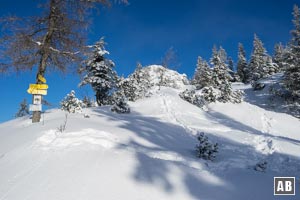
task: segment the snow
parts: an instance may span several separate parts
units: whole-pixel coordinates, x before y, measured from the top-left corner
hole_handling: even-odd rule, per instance
[[[58,109],[49,110],[42,116],[43,121],[33,125],[28,117],[24,117],[0,124],[0,200],[54,200],[92,200],[96,199],[115,200],[124,199],[137,200],[150,199],[161,200],[238,199],[299,199],[300,195],[299,187],[300,167],[300,126],[299,119],[285,113],[277,112],[247,99],[256,99],[257,91],[251,91],[249,85],[235,84],[235,88],[247,90],[247,97],[242,104],[222,103],[208,104],[207,112],[181,99],[178,95],[182,90],[166,87],[162,87],[154,92],[152,97],[130,102],[131,114],[120,114],[112,113],[109,106],[85,109],[80,113],[68,114],[66,128],[64,132],[57,130],[65,120],[65,112]],[[208,161],[197,158],[195,152],[196,134],[203,131],[211,141],[219,143],[219,152],[214,161]],[[273,180],[274,176],[291,176],[296,177],[296,196],[273,196]],[[265,172],[254,171],[256,164],[267,161],[267,168]],[[91,118],[83,118],[87,114]]]
[[[148,77],[150,84],[157,85],[159,84],[161,80],[160,76],[162,76],[163,81],[165,85],[166,86],[174,88],[181,89],[186,88],[186,86],[189,82],[186,75],[184,74],[179,74],[178,72],[171,69],[165,68],[163,66],[159,65],[150,65],[141,69],[147,76],[145,77]]]

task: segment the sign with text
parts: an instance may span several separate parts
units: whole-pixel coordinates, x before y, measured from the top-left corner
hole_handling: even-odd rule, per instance
[[[47,90],[34,89],[30,88],[26,91],[30,94],[36,94],[43,95],[47,95]]]
[[[274,177],[274,195],[295,195],[295,177]]]
[[[31,89],[45,89],[43,90],[48,89],[48,85],[46,84],[30,84],[29,87]]]
[[[42,95],[33,95],[33,104],[37,105],[42,104]]]
[[[31,104],[29,106],[29,111],[42,111],[42,105],[41,104],[37,105]]]

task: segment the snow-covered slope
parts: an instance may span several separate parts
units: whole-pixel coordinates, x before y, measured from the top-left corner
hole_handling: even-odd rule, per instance
[[[66,130],[62,133],[57,130],[65,122],[65,113],[59,110],[48,110],[43,117],[43,122],[34,124],[27,118],[13,120],[0,125],[0,200],[96,200],[100,199],[109,200],[129,199],[134,200],[161,200],[220,199],[224,200],[241,199],[300,199],[299,187],[296,189],[296,196],[289,196],[277,198],[273,196],[273,176],[295,176],[299,186],[300,168],[300,124],[298,119],[286,114],[273,112],[246,102],[239,104],[226,104],[218,103],[209,105],[207,113],[178,97],[178,90],[164,87],[151,97],[130,104],[133,113],[123,115],[110,112],[109,107],[104,107],[84,110],[91,118],[84,118],[83,114],[68,114],[67,119]],[[194,148],[197,143],[195,136],[199,131],[204,131],[212,141],[220,143],[219,152],[215,161],[207,161],[196,158]],[[259,162],[264,160],[268,162],[266,173],[253,170],[254,166]]]

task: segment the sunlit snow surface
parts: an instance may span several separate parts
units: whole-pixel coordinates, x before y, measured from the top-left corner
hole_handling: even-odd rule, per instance
[[[130,103],[132,113],[120,115],[111,112],[109,107],[85,109],[82,114],[69,114],[65,132],[59,132],[58,127],[64,123],[65,113],[59,110],[47,110],[43,117],[43,122],[34,124],[27,118],[13,120],[0,125],[0,200],[119,200],[123,199],[134,200],[160,200],[219,199],[225,200],[242,199],[300,199],[299,179],[300,175],[300,124],[299,119],[285,113],[275,112],[254,101],[257,94],[241,83],[235,86],[247,90],[247,97],[242,104],[220,103],[210,104],[206,112],[177,97],[180,90],[165,87],[155,91],[152,97]],[[196,158],[194,148],[197,142],[195,135],[201,131],[205,132],[211,141],[219,143],[219,152],[215,161],[207,161]],[[296,196],[273,197],[273,176],[296,176]],[[256,163],[264,160],[268,162],[266,173],[253,170]],[[84,118],[84,114],[88,114],[91,118]]]

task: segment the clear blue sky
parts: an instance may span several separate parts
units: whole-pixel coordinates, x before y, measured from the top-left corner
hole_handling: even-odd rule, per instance
[[[291,22],[292,18],[291,12],[294,4],[300,5],[300,0],[182,0],[129,0],[129,5],[114,4],[110,9],[101,9],[100,14],[94,16],[94,20],[89,33],[89,42],[93,43],[102,36],[105,36],[110,57],[116,64],[116,69],[119,75],[123,74],[126,76],[134,70],[137,61],[140,61],[143,65],[158,64],[166,51],[171,47],[175,48],[181,67],[177,70],[191,77],[194,71],[197,58],[199,55],[206,59],[210,58],[213,45],[222,46],[236,62],[238,42],[243,42],[248,57],[252,49],[253,34],[256,33],[263,42],[269,53],[273,53],[273,45],[278,42],[287,43],[290,38],[290,31],[293,27]],[[0,109],[0,123],[13,118],[22,99],[26,98],[31,103],[31,95],[26,93],[29,83],[34,83],[36,70],[14,75],[0,75],[0,88],[1,92]],[[49,87],[47,100],[57,107],[60,101],[71,89],[75,89],[79,98],[86,93],[92,96],[93,94],[89,88],[77,89],[79,78],[76,74],[64,74],[52,72],[46,76]],[[10,14],[21,15],[34,15],[38,13],[37,0],[0,0],[0,16]]]

